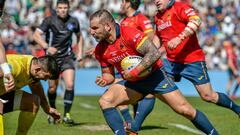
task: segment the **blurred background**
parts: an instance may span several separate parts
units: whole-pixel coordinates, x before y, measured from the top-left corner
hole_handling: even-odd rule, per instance
[[[227,75],[226,52],[223,46],[223,41],[230,38],[238,57],[238,61],[240,61],[240,0],[183,0],[181,1],[186,2],[193,6],[198,12],[202,20],[201,27],[198,34],[199,42],[205,53],[207,66],[210,72],[210,76],[214,86],[217,90],[220,89],[224,93],[226,87],[228,78]],[[45,17],[55,14],[55,10],[56,0],[7,0],[5,4],[5,11],[3,19],[3,24],[0,25],[0,31],[2,40],[7,53],[8,54],[31,54],[35,56],[40,56],[45,54],[42,48],[34,42],[32,36],[34,31],[40,24]],[[104,8],[112,12],[117,21],[120,22],[123,17],[120,7],[121,5],[121,0],[69,0],[71,4],[71,9],[70,14],[79,20],[81,29],[84,39],[84,52],[90,48],[95,46],[96,44],[95,40],[90,36],[88,31],[89,25],[88,18],[90,14],[99,9]],[[95,75],[100,74],[98,64],[94,57],[90,56],[84,56],[84,60],[76,64],[76,67],[80,69],[77,72],[76,86],[77,94],[99,94],[104,91],[98,91],[95,89],[101,89],[94,85]],[[153,0],[143,0],[139,10],[153,21],[153,17],[156,10]],[[190,88],[184,81],[180,84],[186,92],[185,95],[194,95],[197,93],[189,93]],[[77,52],[76,41],[75,39],[73,46],[74,51]]]

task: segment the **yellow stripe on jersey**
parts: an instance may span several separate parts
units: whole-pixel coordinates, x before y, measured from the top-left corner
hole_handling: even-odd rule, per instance
[[[153,29],[149,29],[147,30],[144,31],[145,34],[153,31]]]
[[[140,43],[139,43],[136,48],[137,50],[140,46],[141,48],[141,46],[145,41],[148,37],[146,36],[144,36]]]
[[[194,19],[200,19],[200,17],[196,15],[195,16],[191,16],[190,15],[189,20]]]

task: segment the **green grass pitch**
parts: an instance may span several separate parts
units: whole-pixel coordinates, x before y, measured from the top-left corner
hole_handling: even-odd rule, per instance
[[[111,135],[113,134],[108,127],[104,119],[101,111],[98,105],[99,96],[80,96],[75,98],[71,113],[76,123],[76,125],[70,127],[63,124],[53,125],[49,125],[47,122],[47,116],[41,109],[38,114],[29,132],[29,135]],[[199,134],[196,129],[191,122],[175,113],[166,105],[162,101],[157,101],[153,111],[145,121],[141,130],[139,133],[141,135],[195,135]],[[236,114],[229,110],[216,106],[212,104],[201,101],[200,98],[194,97],[187,97],[188,101],[196,108],[204,112],[219,132],[222,135],[240,135],[240,120]],[[16,130],[18,114],[20,112],[13,112],[4,115],[5,135],[14,135]],[[63,113],[63,100],[58,96],[57,104],[58,110]],[[240,104],[240,100],[237,100],[238,104]]]

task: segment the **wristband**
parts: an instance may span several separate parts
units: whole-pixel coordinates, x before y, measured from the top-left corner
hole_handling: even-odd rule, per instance
[[[131,76],[136,77],[138,77],[139,73],[140,73],[138,69],[135,68],[130,71]]]
[[[186,40],[186,36],[183,32],[179,34],[178,37],[179,38],[183,41],[185,38]]]
[[[1,68],[3,72],[4,75],[11,73],[10,67],[9,67],[8,63],[3,63],[2,65],[1,63]]]

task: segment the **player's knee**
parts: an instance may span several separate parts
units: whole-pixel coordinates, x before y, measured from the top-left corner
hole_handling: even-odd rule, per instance
[[[72,90],[73,88],[74,83],[73,85],[73,83],[69,83],[67,84],[66,85],[66,89],[68,90]]]
[[[110,108],[110,107],[114,107],[113,102],[111,101],[112,100],[105,97],[101,97],[99,100],[99,104],[102,110],[103,109]]]
[[[207,102],[215,102],[217,97],[215,93],[213,92],[209,93],[207,93],[201,94],[201,99]]]
[[[192,106],[187,103],[182,103],[184,104],[179,105],[175,111],[179,114],[182,115],[187,118],[190,119],[194,118],[195,114],[195,110]]]
[[[48,92],[52,94],[55,93],[56,93],[57,86],[49,86]]]

